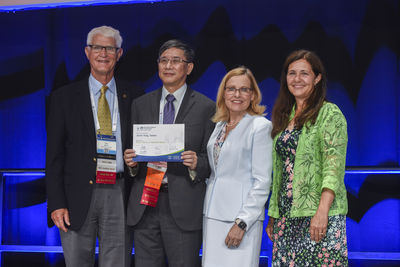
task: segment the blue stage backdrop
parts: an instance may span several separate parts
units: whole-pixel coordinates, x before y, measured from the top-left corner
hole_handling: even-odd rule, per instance
[[[174,2],[46,9],[0,13],[0,86],[0,169],[17,168],[44,168],[46,141],[45,121],[49,93],[61,86],[87,76],[89,68],[84,52],[87,32],[95,26],[109,25],[119,29],[123,37],[124,55],[118,66],[117,75],[141,86],[148,92],[160,86],[156,62],[158,49],[163,42],[171,38],[179,38],[190,42],[196,49],[195,69],[188,81],[194,88],[215,100],[218,84],[227,70],[239,65],[246,65],[254,72],[263,94],[263,102],[270,113],[279,88],[279,77],[284,58],[294,49],[303,48],[317,52],[325,64],[328,75],[328,99],[339,106],[347,119],[349,137],[347,166],[398,167],[400,160],[400,130],[399,126],[400,104],[400,1],[390,0],[350,1],[344,0],[273,1],[239,0],[188,0]],[[347,222],[349,253],[366,252],[400,252],[400,174],[367,174],[347,174],[345,178],[349,199],[349,210]],[[4,188],[2,245],[60,245],[57,229],[47,229],[44,176],[32,176],[6,177]],[[269,255],[271,244],[266,235],[263,240],[262,255]]]

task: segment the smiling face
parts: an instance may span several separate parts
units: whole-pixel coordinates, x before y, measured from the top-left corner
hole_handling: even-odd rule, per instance
[[[189,63],[182,61],[176,64],[172,63],[171,59],[178,58],[182,59],[186,61],[187,59],[184,54],[184,50],[177,48],[173,47],[164,51],[160,56],[160,58],[164,58],[169,59],[168,63],[164,64],[160,63],[158,64],[159,76],[163,83],[163,84],[168,91],[172,93],[174,92],[185,84],[187,76],[190,74],[193,69],[194,65],[192,62]]]
[[[122,48],[120,48],[114,53],[110,53],[103,49],[99,52],[93,51],[89,46],[85,47],[85,52],[90,64],[91,68],[91,73],[96,79],[104,84],[109,82],[113,76],[116,63],[123,54]],[[116,47],[116,43],[113,37],[106,37],[101,34],[96,34],[92,40],[91,45],[98,46],[102,46],[106,47],[108,46],[112,47]]]
[[[321,73],[317,77],[312,69],[310,64],[304,59],[300,59],[291,63],[288,68],[286,77],[288,88],[291,94],[295,97],[296,101],[298,107],[301,107],[306,99],[308,98],[312,91],[314,87],[321,79]]]
[[[250,79],[245,75],[241,75],[237,76],[233,76],[226,82],[225,87],[224,96],[225,104],[229,112],[231,117],[238,115],[243,115],[246,111],[250,105],[250,104],[254,99],[254,94],[252,90],[246,91],[241,88],[248,88],[252,89]],[[226,88],[230,88],[232,90],[227,90]],[[237,89],[234,92],[233,89]]]

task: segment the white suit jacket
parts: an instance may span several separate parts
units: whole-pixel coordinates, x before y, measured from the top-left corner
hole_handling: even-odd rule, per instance
[[[217,168],[215,166],[213,152],[215,142],[218,135],[224,126],[226,122],[218,122],[208,142],[207,149],[208,157],[211,169],[211,175],[207,182],[207,188],[203,212],[205,217],[229,222],[233,221],[237,218],[244,220],[247,224],[248,230],[256,220],[264,220],[265,214],[265,205],[270,191],[272,167],[272,139],[270,134],[272,129],[272,122],[261,116],[254,116],[246,114],[239,123],[227,136],[221,149],[218,161]]]

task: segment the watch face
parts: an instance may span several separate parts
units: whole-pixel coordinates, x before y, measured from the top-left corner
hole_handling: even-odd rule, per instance
[[[238,226],[240,228],[243,230],[245,230],[247,226],[247,224],[243,221],[241,219],[237,218],[236,220],[235,218],[235,222]]]

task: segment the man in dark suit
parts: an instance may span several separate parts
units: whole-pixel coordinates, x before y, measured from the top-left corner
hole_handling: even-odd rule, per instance
[[[168,267],[193,267],[200,266],[199,250],[202,242],[202,213],[205,190],[205,179],[209,176],[210,170],[208,162],[206,148],[209,137],[214,127],[211,118],[215,111],[215,104],[207,97],[193,90],[186,85],[186,79],[193,69],[194,51],[190,46],[178,40],[169,40],[160,47],[158,63],[159,76],[163,83],[163,87],[147,94],[133,101],[131,115],[133,124],[152,124],[165,123],[164,117],[168,116],[164,108],[168,103],[171,94],[174,113],[171,123],[184,124],[185,134],[185,150],[182,154],[183,162],[168,162],[167,169],[160,188],[157,202],[155,207],[140,204],[147,172],[147,162],[134,163],[135,149],[124,150],[124,161],[131,169],[131,175],[135,176],[128,204],[128,224],[134,226],[135,267],[164,267],[168,261]]]
[[[122,41],[119,31],[107,26],[91,29],[88,35],[85,52],[90,64],[91,70],[89,79],[66,86],[54,91],[51,96],[47,128],[46,177],[48,208],[51,219],[49,226],[55,225],[59,227],[66,265],[72,267],[94,266],[95,258],[96,236],[99,241],[99,266],[130,266],[131,248],[130,233],[126,224],[124,197],[125,185],[123,155],[129,136],[129,113],[131,101],[143,92],[126,83],[114,79],[114,69],[123,52],[121,47]]]

